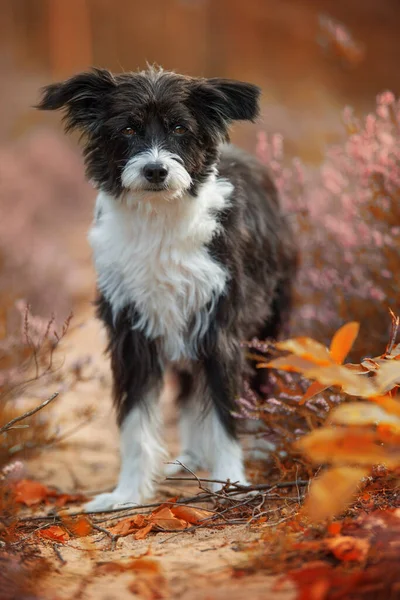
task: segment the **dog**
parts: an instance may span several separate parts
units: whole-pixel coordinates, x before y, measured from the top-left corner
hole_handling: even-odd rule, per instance
[[[259,113],[260,89],[253,84],[218,78],[193,78],[151,67],[144,71],[114,75],[106,70],[97,68],[43,88],[39,110],[63,110],[66,131],[78,130],[83,134],[86,174],[98,191],[93,223],[89,235],[97,276],[97,315],[106,327],[113,379],[113,393],[120,429],[121,470],[114,492],[100,494],[85,506],[90,513],[142,502],[152,496],[165,454],[161,440],[158,402],[166,369],[173,369],[179,379],[180,430],[182,449],[178,461],[192,470],[208,468],[212,479],[247,484],[234,413],[248,366],[240,343],[255,336],[261,339],[277,338],[289,315],[296,264],[296,251],[292,233],[266,166],[229,143],[229,128],[236,121],[254,121]],[[168,465],[169,474],[181,466]]]

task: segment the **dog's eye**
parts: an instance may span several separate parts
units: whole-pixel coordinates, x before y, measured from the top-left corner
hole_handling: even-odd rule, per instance
[[[126,136],[131,136],[136,135],[136,130],[131,127],[127,127],[123,129],[121,133]]]
[[[184,135],[187,131],[187,130],[184,126],[180,125],[176,125],[173,129],[173,134],[179,136],[180,136]]]

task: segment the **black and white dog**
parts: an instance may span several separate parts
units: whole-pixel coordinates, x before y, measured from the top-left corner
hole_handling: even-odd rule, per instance
[[[101,494],[86,506],[87,511],[100,511],[128,503],[137,503],[151,496],[164,454],[159,434],[158,400],[166,367],[174,369],[180,378],[181,441],[183,450],[178,460],[192,469],[208,468],[214,479],[246,483],[242,454],[235,430],[235,399],[240,395],[245,365],[241,342],[252,337],[277,337],[283,322],[287,321],[296,260],[292,234],[280,207],[276,190],[265,168],[253,158],[228,144],[228,129],[233,121],[256,119],[260,90],[251,84],[222,79],[196,79],[153,68],[143,72],[114,75],[100,68],[45,87],[38,109],[64,109],[66,130],[80,129],[85,138],[84,152],[87,174],[99,192],[90,237],[98,279],[98,314],[108,332],[114,387],[114,397],[121,433],[121,468],[118,485],[112,493]]]

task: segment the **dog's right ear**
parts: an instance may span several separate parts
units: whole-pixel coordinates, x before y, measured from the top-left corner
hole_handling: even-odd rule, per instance
[[[116,80],[110,72],[104,69],[93,69],[92,71],[79,74],[63,82],[51,84],[43,88],[41,101],[34,107],[40,110],[51,110],[64,109],[65,113],[64,118],[67,131],[78,129],[88,133],[95,132],[101,121],[105,96],[117,86]]]

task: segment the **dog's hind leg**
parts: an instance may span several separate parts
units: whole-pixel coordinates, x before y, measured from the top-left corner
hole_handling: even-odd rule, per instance
[[[190,372],[177,369],[176,374],[179,378],[180,388],[180,392],[178,397],[179,419],[179,433],[181,449],[180,453],[176,458],[174,462],[166,465],[164,471],[167,476],[172,476],[185,470],[185,467],[194,472],[207,468],[207,465],[203,450],[203,439],[204,435],[202,410],[204,405],[201,397],[202,391],[195,376]]]

